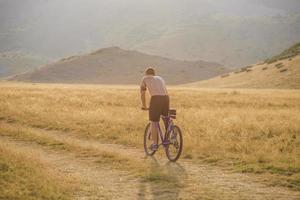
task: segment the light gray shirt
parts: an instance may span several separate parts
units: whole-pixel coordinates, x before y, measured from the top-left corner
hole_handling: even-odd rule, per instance
[[[159,76],[147,75],[142,78],[141,87],[141,91],[145,91],[148,87],[148,90],[151,96],[164,96],[168,95],[168,93],[165,84],[164,80]]]

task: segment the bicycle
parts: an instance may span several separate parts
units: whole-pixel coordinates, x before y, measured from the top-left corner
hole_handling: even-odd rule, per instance
[[[157,140],[158,147],[163,146],[167,157],[170,161],[175,162],[178,160],[182,152],[183,144],[183,140],[182,133],[179,127],[175,125],[174,124],[173,119],[176,119],[176,110],[170,108],[168,116],[161,116],[162,119],[165,124],[166,130],[164,136],[161,129],[159,123],[157,123],[157,130],[159,135],[158,139],[158,141],[160,137],[161,142],[159,145]],[[144,148],[146,155],[151,156],[153,156],[158,149],[157,150],[153,150],[150,148],[152,143],[153,143],[150,125],[152,124],[148,123],[145,129],[144,136]],[[147,110],[149,109],[144,109]]]

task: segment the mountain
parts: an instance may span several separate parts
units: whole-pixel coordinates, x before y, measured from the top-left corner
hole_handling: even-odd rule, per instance
[[[210,62],[200,61],[186,61],[174,60],[158,56],[151,55],[129,50],[124,50],[118,47],[111,47],[109,48],[105,48],[86,55],[68,57],[61,60],[44,66],[31,72],[18,75],[10,78],[10,80],[30,82],[64,83],[82,83],[105,84],[138,84],[143,74],[146,67],[153,66],[157,69],[158,73],[163,76],[168,84],[180,84],[209,78],[228,71],[219,64]]]
[[[107,1],[91,0],[87,2],[80,0],[28,0],[24,1],[16,0],[0,0],[0,52],[15,51],[28,52],[33,55],[55,59],[91,51],[94,49],[115,46],[181,60],[206,60],[218,62],[225,66],[236,67],[250,64],[269,57],[300,40],[300,0],[226,0],[219,1],[203,0],[153,0],[149,1],[133,0],[111,0]]]
[[[0,79],[2,79],[6,77],[30,71],[47,62],[47,59],[34,56],[27,54],[26,54],[19,52],[5,52],[1,53],[0,54]]]
[[[277,55],[273,57],[266,60],[265,62],[245,67],[230,73],[223,74],[217,77],[211,79],[193,83],[187,84],[185,86],[198,87],[206,87],[229,88],[269,88],[292,89],[300,89],[300,43],[297,43],[288,49]]]

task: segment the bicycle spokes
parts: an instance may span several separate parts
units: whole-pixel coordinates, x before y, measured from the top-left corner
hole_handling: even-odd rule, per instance
[[[167,156],[170,161],[176,161],[179,157],[181,153],[182,149],[182,135],[180,129],[175,125],[173,130],[170,132],[169,137],[169,144],[166,150],[166,152]]]
[[[175,144],[177,141],[177,136],[176,132],[172,131],[170,135],[170,140],[169,138],[170,142],[170,143]]]

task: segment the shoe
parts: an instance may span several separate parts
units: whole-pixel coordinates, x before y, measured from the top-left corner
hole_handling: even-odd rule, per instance
[[[157,144],[153,144],[150,146],[150,150],[155,151],[157,151],[158,147],[158,145]]]

